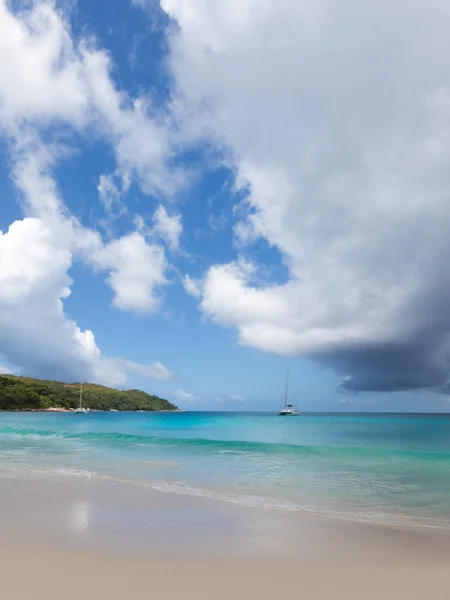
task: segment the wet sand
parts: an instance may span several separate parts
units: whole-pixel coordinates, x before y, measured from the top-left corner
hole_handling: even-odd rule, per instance
[[[9,600],[73,598],[95,599],[144,598],[273,598],[281,594],[288,598],[448,598],[450,586],[450,532],[441,530],[422,530],[366,524],[304,514],[249,508],[215,500],[170,494],[130,485],[69,479],[45,480],[0,480],[0,569],[2,597]]]

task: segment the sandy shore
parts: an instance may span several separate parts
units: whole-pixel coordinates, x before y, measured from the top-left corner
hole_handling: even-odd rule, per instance
[[[444,567],[421,567],[413,570],[405,567],[380,567],[313,565],[284,566],[280,564],[200,560],[173,561],[112,556],[84,553],[44,551],[39,547],[0,548],[0,570],[2,597],[9,600],[104,600],[115,600],[151,598],[177,600],[181,598],[201,600],[259,599],[290,598],[350,600],[411,599],[449,599],[450,571]]]
[[[102,599],[181,598],[275,598],[281,593],[287,598],[448,598],[450,586],[450,536],[448,531],[399,528],[344,521],[310,515],[249,508],[215,500],[169,494],[129,485],[68,478],[37,481],[0,479],[0,583],[4,600]]]

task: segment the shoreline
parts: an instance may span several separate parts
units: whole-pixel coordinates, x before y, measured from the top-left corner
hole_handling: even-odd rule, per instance
[[[141,489],[143,493],[173,496],[183,498],[191,498],[213,503],[218,502],[244,509],[291,515],[297,515],[308,518],[334,521],[365,526],[382,527],[410,531],[435,531],[450,535],[450,525],[446,520],[444,524],[436,518],[426,517],[422,518],[399,514],[385,514],[370,518],[367,513],[360,514],[321,509],[302,507],[258,496],[247,497],[225,492],[221,493],[206,489],[192,487],[188,484],[182,483],[182,488],[178,482],[154,482],[126,479],[91,472],[87,470],[68,469],[62,468],[53,470],[18,471],[0,474],[0,490],[2,480],[13,481],[35,481],[39,483],[52,482],[56,484],[89,482],[95,486],[95,484],[117,486],[133,489]]]
[[[347,520],[316,514],[270,510],[239,505],[213,498],[184,495],[116,482],[86,479],[46,477],[42,479],[28,479],[0,478],[0,489],[4,509],[0,517],[1,538],[52,547],[120,553],[125,549],[129,555],[186,559],[194,557],[198,559],[215,558],[225,560],[236,558],[281,563],[293,563],[388,564],[394,561],[401,564],[439,564],[450,551],[450,531],[443,529],[423,529]]]
[[[233,598],[272,600],[281,594],[288,598],[306,597],[310,600],[365,600],[427,598],[445,598],[450,582],[448,563],[450,536],[439,532],[410,531],[379,525],[356,524],[308,515],[275,512],[233,505],[215,500],[180,496],[115,483],[112,491],[110,482],[0,479],[0,491],[3,509],[0,514],[0,573],[4,596],[12,600],[59,600],[138,599],[150,597],[161,599],[229,600]]]

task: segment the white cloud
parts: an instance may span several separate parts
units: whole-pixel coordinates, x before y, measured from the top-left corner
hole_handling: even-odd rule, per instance
[[[13,374],[13,371],[7,367],[1,364],[0,365],[0,376],[1,374],[5,375],[9,375]]]
[[[15,222],[0,238],[0,339],[3,353],[8,360],[21,367],[21,372],[70,379],[81,379],[114,385],[124,385],[131,372],[157,379],[166,379],[172,374],[160,363],[141,365],[119,358],[105,358],[97,346],[91,330],[82,331],[64,312],[64,301],[71,292],[72,281],[68,273],[74,260],[82,260],[88,265],[105,272],[114,294],[114,304],[123,310],[154,311],[159,307],[158,287],[166,283],[164,272],[167,266],[163,248],[149,242],[137,231],[105,244],[98,232],[86,228],[69,213],[53,176],[54,167],[72,153],[70,131],[102,137],[112,144],[117,160],[117,169],[113,176],[101,176],[98,190],[107,208],[120,202],[120,194],[127,190],[132,176],[136,176],[143,189],[162,194],[173,192],[184,174],[172,176],[166,161],[170,138],[168,125],[149,115],[149,108],[145,102],[129,99],[117,89],[110,77],[110,61],[107,53],[96,48],[93,40],[73,41],[69,26],[51,0],[28,4],[15,13],[5,0],[0,0],[0,131],[9,146],[13,180],[20,194],[26,218]]]
[[[447,42],[450,5],[440,0],[392,3],[331,2],[281,1],[162,0],[161,5],[180,27],[171,37],[173,75],[178,87],[177,106],[187,137],[207,138],[226,148],[237,173],[237,185],[248,189],[247,214],[235,227],[242,244],[262,237],[277,251],[290,273],[286,284],[259,283],[237,262],[211,266],[203,281],[201,307],[217,323],[236,328],[241,343],[274,353],[315,357],[344,375],[347,389],[400,389],[444,385],[450,365],[450,277],[446,258],[450,252],[448,192],[450,185],[450,47]]]
[[[65,23],[55,10],[52,2],[33,3],[30,10],[23,9],[19,14],[13,14],[5,0],[0,0],[0,21],[2,25],[2,33],[0,37],[0,89],[2,100],[0,104],[0,121],[4,129],[11,132],[18,124],[32,122],[37,119],[47,122],[61,120],[80,125],[85,121],[87,107],[90,101],[84,70],[83,58],[75,49]]]
[[[91,331],[82,331],[64,315],[62,300],[69,296],[71,281],[67,274],[71,261],[71,255],[41,220],[28,218],[12,224],[7,233],[0,235],[0,335],[2,350],[8,359],[19,365],[26,365],[38,371],[52,365],[71,365],[70,369],[74,373],[78,371],[84,374],[91,367],[93,371],[102,358]]]
[[[229,399],[234,401],[241,402],[245,401],[245,397],[243,395],[239,394],[229,394],[228,397]]]
[[[155,244],[148,243],[144,236],[138,232],[133,232],[105,244],[98,233],[84,227],[75,219],[67,214],[50,171],[53,159],[51,151],[35,141],[28,145],[21,141],[19,150],[14,153],[15,163],[13,174],[17,188],[22,192],[26,211],[41,219],[52,232],[69,254],[74,254],[96,269],[108,273],[107,281],[114,293],[113,304],[121,309],[142,312],[153,312],[159,309],[160,303],[158,288],[166,284],[165,271],[168,266],[163,248]]]
[[[130,371],[134,371],[140,375],[153,379],[163,381],[171,379],[175,376],[167,367],[165,367],[162,363],[158,361],[148,365],[144,365],[130,361],[125,361],[125,365]]]
[[[153,379],[168,379],[171,375],[167,368],[159,362],[149,365],[142,365],[121,359],[105,358],[96,344],[94,334],[89,330],[83,331],[65,315],[62,301],[70,295],[71,280],[67,273],[71,263],[72,257],[61,237],[57,235],[40,219],[28,218],[21,221],[14,222],[6,233],[0,233],[0,344],[3,354],[13,363],[22,366],[21,374],[30,373],[44,378],[58,376],[62,379],[93,381],[110,385],[124,385],[129,374],[135,372]]]
[[[246,398],[242,395],[238,394],[227,394],[225,395],[219,395],[215,397],[216,402],[222,403],[223,402],[227,400],[233,401],[236,402],[244,402]]]
[[[107,52],[96,48],[94,39],[73,40],[69,26],[51,0],[30,3],[28,7],[14,13],[4,0],[0,0],[0,21],[3,25],[0,46],[0,130],[16,138],[37,125],[69,125],[78,131],[92,135],[92,129],[112,144],[117,162],[117,174],[126,180],[135,175],[146,194],[171,195],[189,179],[180,167],[175,170],[170,166],[172,129],[170,121],[161,115],[156,114],[146,98],[129,98],[115,86],[110,76],[111,62]]]
[[[179,390],[175,390],[171,393],[171,397],[177,401],[181,402],[182,403],[195,403],[199,401],[200,401],[200,397],[194,394],[186,392],[183,390],[177,389]]]
[[[181,215],[177,214],[169,215],[167,211],[163,205],[160,205],[155,212],[153,217],[154,229],[154,233],[165,241],[172,251],[177,251],[179,246],[179,241],[183,228],[181,221]]]
[[[16,15],[7,9],[4,1],[0,0],[0,15],[8,26],[8,35],[2,38],[3,50],[0,54],[0,94],[4,100],[0,105],[0,112],[12,150],[15,183],[22,193],[27,215],[41,218],[67,241],[67,251],[78,250],[86,262],[109,273],[107,280],[114,293],[114,304],[121,309],[153,312],[159,309],[158,287],[166,284],[165,271],[168,265],[162,247],[147,242],[142,234],[135,232],[104,245],[99,235],[82,227],[68,215],[50,172],[56,161],[70,152],[69,148],[42,144],[39,138],[39,126],[49,124],[67,123],[81,132],[92,123],[114,146],[119,166],[113,176],[101,174],[98,187],[100,198],[109,212],[115,206],[120,213],[125,209],[120,196],[128,190],[132,173],[137,176],[143,188],[152,192],[172,193],[182,173],[172,174],[166,167],[169,142],[167,125],[147,116],[148,105],[142,99],[129,103],[126,97],[116,89],[110,77],[110,62],[107,54],[84,40],[77,44],[72,41],[69,28],[51,2],[38,3]],[[161,205],[155,215],[157,231],[175,248],[182,229],[179,215],[169,216]],[[19,61],[20,69],[12,69],[10,64]],[[32,95],[36,87],[38,92],[34,102]],[[67,101],[65,94],[70,95],[71,102]]]
[[[196,280],[192,278],[186,274],[182,280],[183,286],[186,292],[191,295],[195,297],[201,297],[202,293],[202,282]]]
[[[107,269],[110,273],[107,280],[115,295],[113,302],[116,307],[125,310],[132,310],[140,312],[153,312],[158,310],[160,306],[160,300],[156,293],[157,288],[167,283],[164,273],[167,266],[164,250],[160,246],[149,244],[141,234],[137,231],[106,244],[90,258],[98,269]]]
[[[122,200],[123,193],[127,191],[130,182],[117,177],[112,174],[100,174],[99,181],[97,188],[99,195],[99,200],[104,207],[107,213],[111,215],[115,212],[119,215],[127,211],[126,206]]]

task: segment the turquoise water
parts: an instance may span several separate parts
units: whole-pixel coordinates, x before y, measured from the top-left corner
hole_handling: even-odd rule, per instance
[[[307,415],[285,418],[267,414],[243,413],[91,413],[86,415],[36,413],[0,413],[0,477],[84,477],[124,481],[170,492],[213,497],[248,505],[289,511],[303,510],[362,520],[413,525],[450,527],[450,416],[418,415]]]

